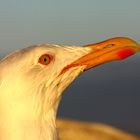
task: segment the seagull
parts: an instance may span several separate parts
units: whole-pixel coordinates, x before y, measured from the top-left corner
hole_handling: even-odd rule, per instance
[[[140,47],[138,43],[131,39],[123,37],[116,37],[99,43],[91,44],[83,46],[69,46],[49,44],[41,44],[28,47],[14,52],[10,54],[4,58],[0,60],[0,134],[0,140],[58,140],[58,133],[56,127],[56,119],[57,109],[61,99],[63,91],[73,82],[75,78],[85,71],[93,67],[115,60],[122,60],[140,51]]]

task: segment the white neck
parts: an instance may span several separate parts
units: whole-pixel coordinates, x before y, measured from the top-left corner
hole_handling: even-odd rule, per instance
[[[26,78],[25,81],[16,75],[15,78],[11,78],[7,80],[2,80],[1,84],[0,85],[0,117],[0,140],[57,140],[57,135],[56,124],[55,124],[57,109],[59,102],[61,98],[61,94],[68,85],[82,72],[84,68],[82,67],[78,67],[77,69],[73,68],[63,75],[63,77],[59,77],[50,83],[39,85],[38,86],[31,84],[31,86]],[[14,79],[15,81],[11,81],[11,79]],[[37,87],[36,89],[33,87]]]
[[[45,95],[41,97],[40,95],[35,95],[30,96],[30,93],[24,93],[24,94],[17,90],[18,94],[15,92],[10,91],[13,93],[8,92],[8,94],[7,95],[7,90],[1,87],[0,90],[1,91],[0,96],[0,140],[57,140],[57,134],[55,122],[57,109],[58,104],[59,100],[52,106],[48,106],[50,105],[49,101],[45,99]],[[57,93],[52,93],[53,96]],[[42,93],[45,94],[47,93]]]
[[[57,138],[57,134],[55,122],[56,116],[56,110],[52,109],[46,112],[41,113],[36,115],[33,109],[32,111],[27,101],[25,106],[22,105],[24,104],[14,104],[8,103],[10,104],[6,106],[5,105],[3,109],[1,105],[0,120],[0,140],[56,140]],[[16,110],[15,108],[16,106]]]
[[[2,140],[56,140],[57,138],[57,134],[55,126],[55,119],[53,120],[45,120],[42,118],[39,119],[41,120],[28,120],[20,118],[7,118],[3,120],[1,120],[0,125],[1,125],[0,132],[1,133],[0,138]]]

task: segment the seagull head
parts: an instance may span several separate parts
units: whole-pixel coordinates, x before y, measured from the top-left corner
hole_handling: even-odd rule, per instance
[[[82,47],[80,46],[71,46],[53,45],[45,44],[37,45],[22,49],[23,50],[18,50],[2,59],[0,62],[0,89],[1,91],[0,98],[4,99],[2,100],[1,104],[7,103],[7,107],[11,108],[11,110],[18,110],[19,115],[22,115],[24,111],[28,111],[26,108],[33,108],[29,111],[36,113],[35,112],[41,113],[45,111],[46,113],[53,109],[55,113],[63,92],[66,88],[78,75],[84,71],[101,64],[115,60],[121,60],[136,53],[136,52],[140,51],[140,46],[133,40],[128,38],[118,37],[114,38],[98,43],[94,44],[90,44]]]
[[[139,45],[134,41],[130,39],[120,37],[107,40],[99,43],[82,46],[73,46],[53,45],[45,44],[37,45],[22,49],[23,50],[18,50],[7,56],[0,61],[0,126],[1,134],[0,139],[16,139],[20,140],[27,139],[40,139],[57,140],[57,135],[55,121],[58,106],[63,92],[74,79],[80,74],[84,71],[101,64],[115,60],[121,60],[126,58],[134,54],[140,50]]]

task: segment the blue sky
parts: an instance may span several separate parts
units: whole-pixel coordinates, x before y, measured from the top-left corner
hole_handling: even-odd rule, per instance
[[[63,44],[70,45],[83,45],[100,41],[117,36],[123,36],[130,37],[140,42],[140,0],[0,0],[0,55],[2,56],[16,49],[26,47],[34,44],[43,43]],[[140,113],[139,109],[140,103],[139,101],[140,97],[139,91],[140,71],[140,55],[138,54],[121,62],[114,62],[93,69],[87,72],[80,77],[69,87],[65,94],[59,110],[59,116],[68,117],[76,119],[87,120],[106,123],[135,133],[140,134]]]
[[[65,44],[74,45],[81,45],[94,42],[101,41],[107,38],[115,36],[128,36],[140,41],[140,34],[139,29],[140,21],[139,17],[140,11],[139,4],[140,6],[140,1],[138,0],[102,0],[39,0],[41,1],[33,0],[23,0],[0,0],[0,41],[1,53],[6,53],[17,48],[22,48],[33,44],[46,42],[53,43]]]

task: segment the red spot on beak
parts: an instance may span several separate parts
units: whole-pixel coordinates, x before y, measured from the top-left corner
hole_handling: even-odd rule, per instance
[[[131,49],[124,49],[126,50],[122,50],[118,52],[118,55],[119,59],[124,59],[134,54],[135,52]]]

